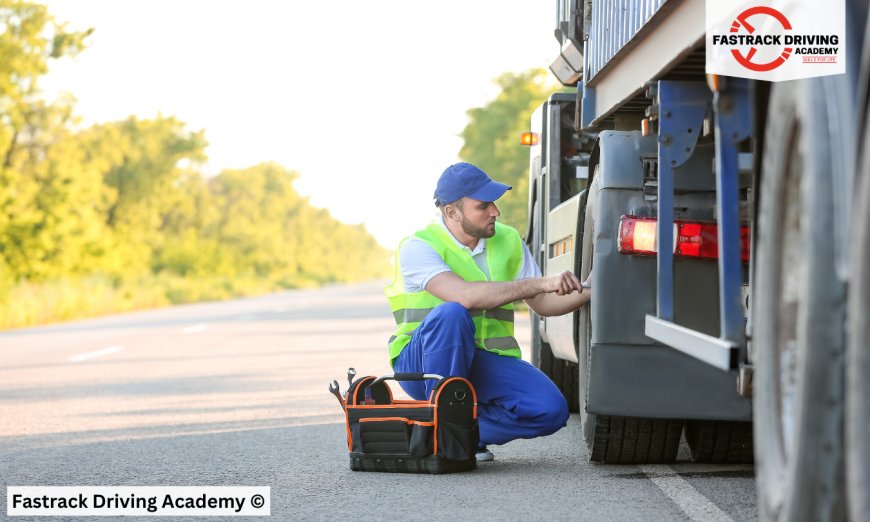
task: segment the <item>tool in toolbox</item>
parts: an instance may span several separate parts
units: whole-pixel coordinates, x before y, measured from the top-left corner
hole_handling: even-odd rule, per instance
[[[476,469],[475,455],[479,441],[476,394],[470,382],[464,378],[418,373],[398,373],[379,376],[365,376],[352,381],[357,371],[349,367],[348,374],[350,385],[343,401],[336,380],[331,383],[329,389],[338,399],[345,413],[350,466],[353,471],[372,471],[440,474]],[[386,381],[420,381],[429,379],[437,380],[429,399],[424,401],[394,399]]]

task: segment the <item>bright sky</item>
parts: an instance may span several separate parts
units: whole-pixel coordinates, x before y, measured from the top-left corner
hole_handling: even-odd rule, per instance
[[[274,161],[301,174],[296,187],[317,206],[328,208],[336,218],[348,223],[364,223],[380,242],[391,249],[403,237],[429,222],[434,214],[431,195],[442,169],[457,161],[468,109],[483,105],[498,94],[492,80],[500,74],[547,66],[559,51],[554,36],[555,2],[504,0],[381,1],[177,0],[52,0],[46,2],[56,18],[74,29],[95,28],[84,53],[55,65],[42,85],[49,95],[67,91],[77,98],[77,112],[87,124],[139,116],[174,115],[194,130],[204,129],[209,143],[207,173]]]

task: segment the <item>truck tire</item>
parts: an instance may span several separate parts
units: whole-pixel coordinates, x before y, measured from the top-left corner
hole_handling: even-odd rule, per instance
[[[830,105],[818,101],[837,99],[826,78],[776,84],[771,89],[762,166],[759,213],[754,249],[755,260],[752,347],[755,365],[754,436],[759,508],[762,520],[814,521],[841,520],[845,514],[843,474],[843,371],[845,290],[835,267],[834,201],[830,173],[839,171],[838,140],[846,139],[837,132]]]
[[[866,131],[870,125],[870,110],[864,122],[863,155],[857,175],[858,186],[852,222],[854,226],[852,253],[850,261],[850,272],[852,276],[849,292],[848,315],[849,319],[846,361],[846,434],[848,486],[847,493],[852,520],[860,520],[870,514],[870,403],[867,399],[870,395],[870,323],[865,319],[870,306],[870,275],[867,270],[870,265],[870,147],[870,135]]]
[[[676,460],[683,428],[682,420],[597,415],[589,414],[584,428],[590,452],[590,461],[612,464],[672,463]]]
[[[555,357],[549,345],[541,339],[539,328],[539,316],[530,311],[532,320],[532,349],[531,357],[532,363],[553,381],[562,393],[568,403],[569,411],[575,413],[579,411],[579,387],[578,383],[579,369],[576,363]]]
[[[693,461],[703,463],[753,463],[752,422],[728,421],[687,420],[685,428],[685,436],[690,449]]]
[[[578,361],[583,362],[581,370],[583,378],[579,379],[578,386],[581,422],[585,441],[592,461],[604,463],[609,435],[605,430],[610,428],[597,428],[596,415],[590,414],[586,411],[591,340],[591,308],[594,303],[590,302],[579,311],[578,318]],[[594,210],[600,188],[599,166],[595,166],[593,170],[593,177],[588,189],[584,210],[582,228],[577,243],[581,246],[578,276],[584,282],[592,269],[593,258]]]

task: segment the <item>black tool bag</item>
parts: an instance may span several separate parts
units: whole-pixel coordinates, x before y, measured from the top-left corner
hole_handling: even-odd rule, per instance
[[[354,381],[347,394],[346,407],[348,442],[351,469],[355,471],[373,471],[441,474],[476,469],[476,452],[479,440],[475,392],[470,382],[463,378],[416,373],[398,373],[377,378],[371,375]],[[428,401],[394,400],[386,380],[423,380],[438,379]]]

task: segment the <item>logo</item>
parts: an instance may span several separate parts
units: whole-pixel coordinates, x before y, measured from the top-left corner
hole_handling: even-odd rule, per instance
[[[842,45],[845,26],[845,0],[837,0],[824,4],[811,0],[759,0],[742,4],[712,0],[707,0],[707,73],[765,80],[778,81],[845,73],[845,50]]]
[[[730,29],[730,33],[739,33],[742,27],[750,35],[756,34],[756,28],[747,20],[754,15],[765,15],[773,17],[780,24],[784,30],[791,30],[792,26],[786,17],[779,11],[770,7],[764,6],[757,6],[745,10],[736,17]],[[752,46],[745,56],[736,49],[730,51],[738,63],[751,70],[760,72],[769,71],[778,67],[784,63],[791,55],[793,51],[793,47],[785,47],[780,55],[773,60],[766,63],[756,63],[752,61],[758,50],[758,47]]]

